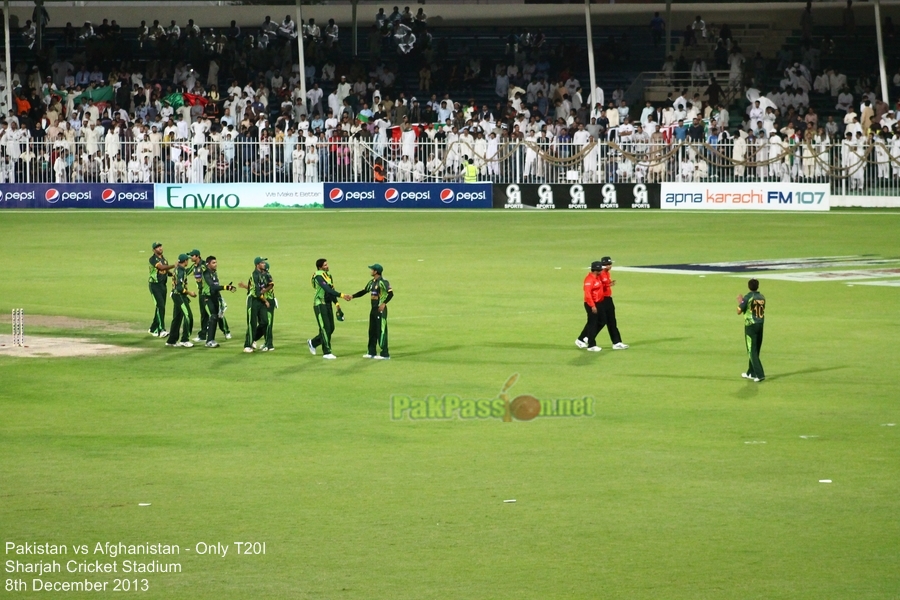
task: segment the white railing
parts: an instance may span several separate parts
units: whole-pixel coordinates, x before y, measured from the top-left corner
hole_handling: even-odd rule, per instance
[[[114,148],[101,143],[24,141],[0,146],[0,183],[54,183],[77,182],[128,183],[332,182],[373,182],[377,164],[383,165],[386,182],[461,181],[466,160],[472,158],[482,180],[497,183],[565,183],[713,181],[729,182],[782,181],[829,183],[835,193],[900,196],[900,140],[864,140],[854,144],[841,143],[729,142],[716,144],[682,142],[656,143],[603,141],[580,144],[553,138],[496,143],[455,141],[449,144],[425,137],[415,141],[346,139],[324,142],[270,141],[249,142],[217,141],[194,146],[187,142],[157,143],[119,143]]]

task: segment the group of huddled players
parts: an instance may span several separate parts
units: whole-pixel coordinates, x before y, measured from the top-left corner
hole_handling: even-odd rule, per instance
[[[235,292],[238,287],[247,290],[246,313],[247,329],[243,352],[274,352],[273,331],[275,311],[278,305],[274,291],[275,286],[267,258],[257,256],[254,260],[254,269],[246,283],[222,283],[219,278],[217,258],[211,255],[203,259],[199,249],[180,254],[175,264],[169,264],[164,255],[162,242],[153,242],[149,265],[149,289],[155,303],[155,310],[149,331],[153,337],[166,338],[167,347],[194,347],[191,337],[195,323],[190,299],[198,299],[201,317],[199,330],[193,340],[210,348],[217,348],[216,335],[220,329],[228,340],[232,337],[225,315],[226,305],[221,292]],[[351,295],[337,291],[326,258],[316,260],[316,270],[310,281],[314,291],[313,306],[319,334],[307,341],[309,352],[315,356],[320,345],[325,359],[335,359],[332,349],[331,339],[335,326],[335,309],[337,320],[344,320],[339,301],[368,296],[370,300],[369,332],[368,347],[364,358],[389,359],[387,319],[387,305],[393,297],[392,287],[383,276],[383,267],[377,263],[368,266],[372,278],[361,291]],[[167,297],[172,297],[174,308],[170,327],[166,331],[165,320]],[[197,291],[192,289],[192,279]]]

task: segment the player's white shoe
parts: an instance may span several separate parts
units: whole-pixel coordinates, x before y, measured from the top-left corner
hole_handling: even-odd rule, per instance
[[[194,344],[189,341],[188,341],[178,344],[182,347],[184,347],[188,348],[193,347]]]
[[[322,358],[332,360],[338,358],[334,355],[329,353],[322,356],[324,357]]]
[[[148,330],[148,332],[151,336],[156,337],[158,337],[158,332],[154,332],[151,328],[151,330]]]
[[[169,332],[164,330],[158,333],[158,337],[163,338],[163,337],[167,337],[169,334]]]
[[[592,352],[599,352],[603,349],[601,347],[597,346],[594,346],[587,348],[587,351]]]
[[[230,333],[226,333],[225,335],[225,339],[232,339],[232,334]]]
[[[198,336],[193,339],[194,342],[200,342],[205,341]]]
[[[165,345],[168,347],[176,347],[179,345],[176,343],[168,343],[168,341]]]
[[[265,352],[269,352],[274,351],[274,347],[263,346],[262,351]]]
[[[209,348],[215,348],[219,347],[219,344],[217,342],[213,341],[209,341],[204,345]]]
[[[760,378],[754,377],[753,380],[755,382],[760,382],[764,380],[764,378]]]
[[[586,343],[580,339],[575,339],[575,344],[578,348],[585,349],[588,347]]]
[[[390,360],[390,357],[383,356],[379,355],[372,357],[377,360]]]
[[[307,342],[308,348],[310,352],[312,355],[316,355],[316,350],[314,345],[313,344],[311,339],[308,339]]]
[[[370,354],[366,354],[362,356],[362,357],[366,359],[372,359],[373,357],[374,356]]]
[[[749,373],[744,372],[742,372],[741,375],[742,378],[749,379],[755,379],[748,374]]]
[[[243,350],[244,353],[252,353],[254,350],[254,348],[249,347],[245,347]]]
[[[630,346],[621,342],[616,344],[615,344],[611,347],[616,350],[626,349],[630,348],[628,347]]]

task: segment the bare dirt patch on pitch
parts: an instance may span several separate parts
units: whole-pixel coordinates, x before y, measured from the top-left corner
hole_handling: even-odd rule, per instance
[[[141,331],[126,323],[98,320],[74,318],[65,316],[45,315],[36,315],[28,314],[26,308],[25,320],[26,332],[28,327],[35,327],[49,329],[80,331],[86,330],[94,332],[113,333],[140,333]],[[11,320],[11,314],[2,314],[0,318],[0,324],[9,324]]]
[[[0,356],[23,358],[85,357],[105,356],[127,354],[142,351],[138,348],[130,348],[109,344],[93,342],[85,339],[26,335],[24,346],[16,346],[12,345],[13,340],[11,335],[0,335]]]

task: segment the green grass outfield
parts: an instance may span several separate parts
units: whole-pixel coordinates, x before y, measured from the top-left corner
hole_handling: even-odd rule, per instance
[[[45,575],[44,581],[148,579],[146,598],[453,599],[858,599],[900,597],[900,393],[897,388],[900,288],[761,280],[768,307],[762,359],[769,379],[760,385],[739,378],[747,362],[734,297],[746,289],[746,278],[614,272],[619,324],[630,350],[613,352],[603,331],[600,354],[585,353],[572,344],[585,319],[579,291],[589,262],[609,253],[619,266],[863,254],[900,258],[900,212],[843,211],[826,214],[615,212],[225,212],[0,212],[0,308],[26,307],[26,319],[49,315],[123,323],[128,332],[28,328],[27,334],[78,335],[146,351],[118,357],[63,359],[0,359],[0,542],[66,544],[69,560],[118,561],[118,575]],[[268,256],[278,296],[274,354],[242,354],[241,294],[228,295],[234,338],[217,349],[173,349],[146,334],[153,308],[146,284],[150,243],[162,240],[169,260],[194,247],[218,257],[223,282],[247,280],[254,255]],[[397,294],[390,306],[391,361],[364,361],[368,305],[364,298],[344,305],[348,321],[336,325],[333,362],[310,356],[304,342],[314,334],[309,280],[317,257],[328,257],[339,291],[352,293],[364,287],[371,262],[380,261]],[[594,397],[594,417],[566,418],[391,421],[390,396],[456,395],[490,400],[515,372],[520,377],[509,393],[546,399]],[[73,555],[72,545],[171,543],[182,549],[177,557]],[[181,574],[122,575],[121,560],[180,562]],[[266,542],[266,555],[236,556],[234,541]],[[229,544],[227,556],[197,556],[200,542]],[[0,598],[61,597],[0,588]],[[3,561],[46,558],[3,553]],[[105,594],[65,593],[68,599]]]

